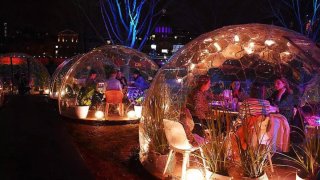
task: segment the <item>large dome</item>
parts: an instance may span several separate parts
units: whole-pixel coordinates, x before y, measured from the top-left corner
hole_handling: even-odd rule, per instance
[[[210,76],[213,90],[216,83],[222,83],[227,89],[232,81],[237,80],[241,82],[242,86],[247,92],[252,82],[257,81],[264,83],[269,89],[271,93],[273,81],[280,76],[287,78],[294,91],[296,97],[301,97],[306,88],[318,90],[320,86],[318,82],[317,73],[319,73],[320,59],[320,49],[310,40],[304,36],[295,32],[275,26],[259,24],[242,24],[244,25],[227,26],[202,35],[186,45],[171,57],[168,64],[160,69],[151,86],[146,97],[142,116],[140,133],[140,159],[143,163],[148,160],[148,155],[149,147],[166,147],[166,141],[163,132],[162,119],[167,119],[178,120],[181,104],[185,101],[189,91],[194,85],[194,80],[200,75],[206,74]],[[308,93],[301,103],[305,103],[312,99],[314,103],[319,103],[319,98],[311,98],[312,93]]]
[[[4,93],[8,94],[9,93],[18,94],[18,88],[20,82],[20,85],[22,81],[27,81],[23,83],[30,88],[30,94],[37,94],[41,93],[48,94],[49,90],[50,76],[47,70],[41,63],[37,61],[32,57],[28,55],[20,53],[11,53],[7,54],[0,55],[0,77],[2,77]]]
[[[132,110],[135,99],[131,99],[131,95],[136,89],[132,87],[124,88],[124,97],[121,103],[124,104],[124,112],[123,116],[119,116],[120,112],[119,109],[108,108],[108,116],[104,115],[106,104],[104,100],[105,90],[105,83],[109,76],[113,70],[120,70],[124,75],[128,82],[133,72],[139,71],[145,80],[152,80],[158,69],[157,64],[144,54],[133,49],[127,47],[115,45],[107,45],[93,50],[74,61],[62,81],[59,97],[59,108],[62,115],[78,119],[89,119],[93,120],[97,119],[114,120],[125,120],[138,119],[131,114],[127,115],[128,112]],[[76,116],[75,111],[79,102],[79,89],[88,87],[85,82],[92,70],[98,75],[95,77],[96,89],[99,93],[93,96],[90,95],[90,105],[88,116],[80,118]],[[96,95],[99,96],[100,102],[92,104]],[[100,110],[98,117],[95,113]]]

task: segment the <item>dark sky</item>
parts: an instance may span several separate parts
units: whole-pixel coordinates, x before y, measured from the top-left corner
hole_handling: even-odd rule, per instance
[[[97,0],[9,0],[0,2],[0,21],[8,22],[9,28],[15,29],[16,27],[23,28],[28,28],[35,31],[46,32],[54,34],[65,29],[72,29],[78,32],[90,29],[91,33],[95,34],[84,15],[87,14],[90,19],[101,34],[104,34],[103,26]],[[173,26],[197,33],[203,33],[225,25],[256,22],[264,22],[269,16],[267,10],[266,0],[210,0],[171,0],[171,4],[167,8],[168,15],[170,22]],[[84,8],[82,12],[80,8]]]

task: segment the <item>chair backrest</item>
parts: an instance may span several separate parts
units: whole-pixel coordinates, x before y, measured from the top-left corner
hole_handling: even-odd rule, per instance
[[[186,135],[185,131],[181,123],[180,123],[176,121],[165,119],[163,119],[164,127],[165,134],[168,142],[170,146],[179,149],[187,150],[192,148],[192,146],[189,142]]]
[[[116,104],[118,103],[122,103],[123,95],[122,91],[120,90],[109,90],[105,92],[106,102],[107,103],[112,103]]]

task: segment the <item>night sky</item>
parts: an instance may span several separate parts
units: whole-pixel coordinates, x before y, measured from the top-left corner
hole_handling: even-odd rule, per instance
[[[98,32],[104,35],[105,32],[101,18],[98,0],[23,0],[11,0],[9,1],[1,1],[0,8],[0,21],[4,22],[8,22],[9,31],[16,28],[25,29],[38,32],[47,32],[53,34],[65,29],[71,29],[80,32],[89,31],[94,34],[94,31],[83,14],[86,14],[93,23]],[[268,5],[266,0],[241,0],[243,1],[235,0],[171,0],[171,3],[167,6],[168,18],[172,26],[199,34],[227,25],[236,24],[257,22],[262,23],[270,23],[270,13],[268,9]]]

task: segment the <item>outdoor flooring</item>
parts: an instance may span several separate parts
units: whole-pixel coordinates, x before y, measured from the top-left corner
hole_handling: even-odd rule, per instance
[[[81,121],[69,119],[59,116],[56,103],[43,96],[10,96],[6,101],[5,106],[0,109],[0,150],[0,179],[86,179],[90,180],[93,179],[123,179],[127,180],[144,179],[156,179],[145,170],[139,161],[139,150],[138,127],[138,123],[124,123],[97,121]],[[266,171],[270,179],[295,179],[295,170],[287,167],[277,167],[275,164],[275,172]],[[178,158],[171,180],[179,178],[181,170],[181,159]],[[234,175],[234,179],[241,179],[240,171],[234,167],[230,173]]]

